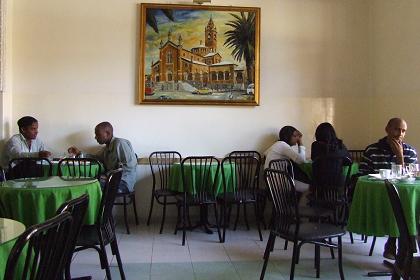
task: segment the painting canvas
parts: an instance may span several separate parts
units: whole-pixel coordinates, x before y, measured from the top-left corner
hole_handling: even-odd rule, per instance
[[[259,48],[260,26],[260,8],[246,7],[202,6],[186,5],[152,4],[141,3],[140,10],[139,58],[138,80],[139,102],[143,104],[204,104],[227,105],[259,105]]]

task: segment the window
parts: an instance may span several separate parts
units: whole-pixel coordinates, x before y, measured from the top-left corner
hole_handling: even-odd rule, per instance
[[[169,49],[166,55],[166,63],[172,63],[172,51],[170,50]]]

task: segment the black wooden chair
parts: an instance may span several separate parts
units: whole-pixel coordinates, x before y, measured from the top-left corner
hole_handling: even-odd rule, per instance
[[[170,190],[170,180],[173,169],[173,163],[180,163],[182,159],[181,153],[174,151],[157,151],[150,154],[149,158],[149,162],[152,174],[153,182],[152,191],[149,214],[148,213],[147,225],[151,225],[150,224],[151,217],[155,199],[158,204],[163,205],[162,212],[161,224],[159,233],[162,233],[165,220],[166,216],[166,209],[167,205],[176,205],[176,199],[175,197],[176,193]]]
[[[348,151],[350,155],[351,160],[354,162],[355,162],[359,163],[361,160],[362,159],[364,150],[360,150],[353,149],[349,150]]]
[[[175,234],[179,225],[182,225],[183,234],[182,239],[182,245],[185,246],[186,232],[186,227],[187,213],[190,206],[200,206],[200,220],[197,226],[202,226],[207,232],[211,231],[208,228],[208,206],[212,205],[214,209],[217,229],[220,243],[223,242],[220,229],[218,215],[216,189],[216,180],[218,176],[220,168],[220,164],[219,160],[212,156],[195,156],[184,158],[181,163],[181,171],[183,183],[183,195],[177,196],[178,216],[178,223]]]
[[[243,204],[244,218],[247,229],[249,230],[249,225],[247,217],[246,208],[246,204],[252,204],[254,207],[255,216],[260,240],[263,240],[260,227],[259,200],[258,201],[259,190],[257,186],[257,183],[260,165],[258,158],[246,155],[231,155],[223,159],[222,164],[222,174],[224,190],[223,194],[220,198],[223,204],[222,211],[223,236],[222,238],[224,243],[225,237],[226,229],[230,215],[232,205],[236,205],[237,209],[236,217],[233,230],[236,230],[240,212],[240,206]],[[226,168],[231,171],[226,175]],[[228,190],[229,185],[232,189]]]
[[[300,247],[307,242],[315,245],[315,265],[317,278],[319,278],[320,272],[320,246],[338,249],[338,263],[341,280],[344,278],[342,263],[342,242],[341,237],[345,234],[345,230],[340,227],[330,224],[319,223],[301,222],[299,211],[297,198],[293,180],[287,172],[270,169],[265,169],[265,178],[275,209],[275,219],[274,224],[271,229],[269,239],[267,243],[264,255],[264,262],[261,274],[260,279],[264,279],[265,272],[268,262],[270,253],[274,247],[276,237],[278,236],[286,240],[293,242],[293,254],[291,264],[290,279],[294,279],[294,270],[299,258]],[[333,243],[330,239],[337,238],[339,242]]]
[[[122,169],[119,169],[108,172],[108,179],[105,188],[104,187],[98,215],[94,225],[83,225],[77,242],[75,252],[91,248],[95,249],[98,253],[100,258],[101,268],[106,270],[107,279],[111,279],[111,275],[107,256],[105,246],[110,244],[112,253],[116,258],[118,265],[121,279],[125,279],[125,276],[119,251],[116,237],[112,212],[114,202],[122,174]]]
[[[393,265],[393,269],[392,280],[403,278],[404,280],[413,279],[420,279],[420,257],[414,257],[413,255],[416,250],[414,241],[416,236],[410,236],[407,223],[397,189],[390,181],[386,180],[385,179],[385,183],[388,195],[398,227],[400,235],[398,242],[398,251],[395,262]]]
[[[70,213],[64,212],[40,224],[34,225],[30,227],[23,233],[19,236],[11,251],[7,260],[6,269],[3,279],[47,279],[56,280],[63,279],[63,271],[65,264],[65,252],[68,241],[71,237],[69,233],[72,222],[72,217]],[[17,269],[18,265],[23,263],[22,269]]]
[[[20,179],[37,178],[48,177],[52,175],[52,164],[49,159],[45,158],[40,158],[29,157],[25,158],[16,158],[9,161],[9,167],[7,175],[8,179]]]
[[[6,181],[6,178],[4,170],[1,166],[0,168],[0,182]]]
[[[85,215],[87,211],[89,200],[89,196],[86,194],[84,194],[79,197],[66,202],[60,206],[61,207],[57,210],[57,214],[63,213],[66,211],[72,215],[73,221],[72,225],[68,233],[70,237],[68,241],[64,259],[65,266],[65,270],[64,275],[66,280],[71,280],[70,267],[73,254],[79,234],[83,224]]]
[[[70,180],[81,179],[81,180],[88,179],[99,179],[102,172],[102,167],[101,163],[97,160],[92,158],[62,158],[58,163],[58,174],[62,179],[66,180]]]

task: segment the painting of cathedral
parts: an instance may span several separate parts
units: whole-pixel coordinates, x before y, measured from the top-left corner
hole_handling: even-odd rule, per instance
[[[141,18],[139,73],[139,99],[141,104],[212,104],[243,105],[259,105],[259,8],[245,8],[235,7],[147,4],[140,4]]]

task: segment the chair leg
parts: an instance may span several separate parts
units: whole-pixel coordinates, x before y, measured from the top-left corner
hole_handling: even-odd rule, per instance
[[[244,219],[247,230],[251,230],[250,229],[247,217],[247,212],[246,208],[247,204],[245,203],[243,203],[244,217]]]
[[[373,237],[369,253],[369,256],[372,256],[376,241],[376,236],[373,236]]]
[[[319,245],[315,245],[315,262],[316,274],[316,278],[319,278],[320,276],[320,247]]]
[[[290,276],[290,280],[292,280],[294,279],[294,275],[295,265],[297,263],[298,253],[298,248],[297,248],[298,246],[296,241],[294,242],[293,251],[291,267]]]
[[[344,275],[342,263],[342,239],[340,235],[338,238],[338,262],[340,275],[340,279],[343,280],[344,280]]]
[[[239,219],[240,209],[240,204],[237,204],[237,212],[235,221],[234,225],[234,229],[232,230],[236,231],[237,225]]]
[[[331,246],[330,248],[330,252],[332,260],[333,259],[335,259],[334,250]],[[327,239],[329,240],[329,243],[333,243],[332,242],[331,238]]]
[[[185,201],[182,209],[182,223],[183,231],[182,242],[182,246],[186,245],[185,244],[186,234],[186,211],[187,205],[186,207],[186,203]],[[185,198],[184,201],[186,200]]]
[[[259,215],[259,210],[258,203],[257,201],[254,205],[255,216],[256,218],[257,227],[259,235],[260,241],[263,241],[263,239],[261,231]]]
[[[349,232],[349,233],[351,244],[354,244],[354,241],[352,232]]]
[[[276,238],[275,234],[270,232],[270,234],[269,238],[267,242],[266,248],[264,254],[264,262],[260,277],[260,280],[263,280],[265,275],[266,268],[268,263],[270,253],[272,245],[272,242],[274,245],[275,236]]]
[[[103,264],[106,271],[107,280],[108,279],[112,279],[111,276],[109,264],[107,257],[105,246],[103,240],[101,236],[99,239],[100,247],[100,251],[98,251],[102,257],[100,258],[103,260]]]
[[[124,220],[127,234],[130,234],[128,222],[127,207],[127,202],[125,194],[123,197],[123,204],[124,216]]]
[[[221,234],[220,227],[220,222],[218,218],[217,204],[215,202],[214,207],[215,215],[217,231],[218,232],[219,242],[222,243],[224,242],[224,236],[223,239]]]
[[[287,250],[288,244],[288,240],[285,240],[284,245],[284,250]]]
[[[125,274],[124,272],[122,263],[121,258],[118,247],[117,241],[114,239],[110,244],[113,252],[116,257],[121,279],[123,280],[127,279],[125,278]]]
[[[165,195],[164,198],[162,217],[160,229],[159,233],[162,234],[164,224],[166,215],[167,198]]]
[[[221,213],[220,215],[222,223],[223,230],[222,237],[223,243],[225,242],[226,230],[227,224],[227,220],[226,205],[224,201],[223,204],[221,206]]]
[[[181,226],[181,214],[182,216],[181,210],[181,206],[177,204],[177,212],[178,212],[176,225],[175,228],[174,233],[176,236],[179,226]]]
[[[136,225],[139,225],[137,210],[136,205],[135,193],[132,193],[131,196],[132,201],[133,205],[133,207],[135,218]]]
[[[151,199],[149,212],[147,222],[147,226],[151,225],[150,224],[151,217],[154,203],[154,196],[152,191],[152,195]]]

